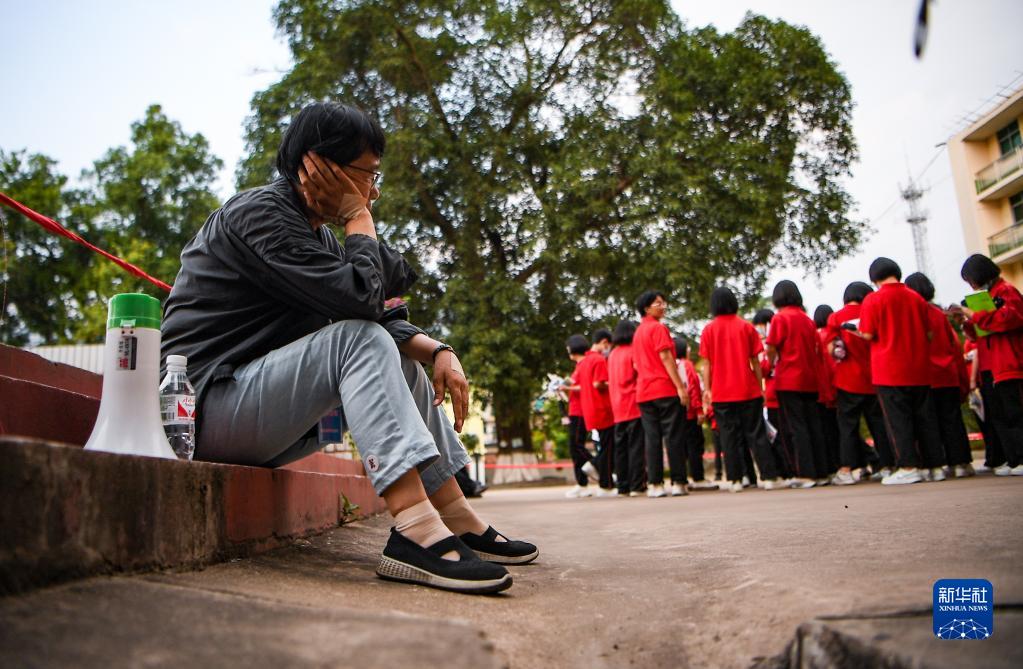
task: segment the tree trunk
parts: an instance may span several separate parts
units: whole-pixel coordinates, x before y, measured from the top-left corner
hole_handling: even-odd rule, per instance
[[[530,401],[528,394],[518,393],[508,393],[500,394],[494,393],[493,406],[499,451],[500,454],[512,452],[533,453]],[[521,446],[513,449],[513,444],[517,443],[521,439]]]

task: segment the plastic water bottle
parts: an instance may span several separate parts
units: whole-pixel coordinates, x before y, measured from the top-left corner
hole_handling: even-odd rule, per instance
[[[167,440],[179,459],[192,460],[195,446],[195,392],[186,375],[187,360],[186,356],[170,355],[167,358],[167,373],[159,388],[161,407],[162,421]]]

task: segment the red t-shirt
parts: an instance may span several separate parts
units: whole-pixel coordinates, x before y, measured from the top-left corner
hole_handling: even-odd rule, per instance
[[[975,312],[971,321],[991,334],[981,338],[978,343],[978,349],[987,349],[984,354],[996,383],[1007,380],[1023,378],[1023,297],[1017,289],[1000,277],[991,288],[989,292],[993,298],[1001,298],[1004,302],[1003,306],[992,311]]]
[[[820,362],[818,379],[819,383],[819,402],[830,408],[836,408],[837,393],[834,383],[834,371],[836,360],[827,351],[827,326],[818,329]]]
[[[620,423],[640,418],[641,414],[636,399],[636,388],[637,374],[634,363],[632,344],[620,344],[613,349],[607,361],[611,406],[615,423]]]
[[[613,426],[614,422],[609,392],[607,386],[599,390],[593,386],[595,382],[608,382],[608,368],[606,360],[601,353],[592,350],[587,352],[576,368],[580,389],[582,409],[585,425],[588,430],[600,430]]]
[[[788,306],[780,309],[772,319],[768,333],[766,343],[775,347],[779,353],[775,363],[774,377],[776,391],[819,392],[818,370],[820,363],[819,338],[814,323],[803,310],[797,307]]]
[[[931,379],[930,384],[932,388],[938,388],[961,387],[965,372],[965,365],[961,346],[956,334],[943,311],[935,305],[930,304],[928,311],[930,318],[930,327],[933,334],[929,350],[931,366]]]
[[[928,304],[916,293],[901,283],[887,283],[866,297],[861,308],[859,329],[864,333],[874,335],[871,344],[871,373],[873,384],[880,386],[930,386],[930,372],[929,341],[927,335],[931,328]]]
[[[764,406],[769,409],[776,409],[780,407],[774,384],[774,379],[772,373],[772,366],[765,353],[761,353],[759,357],[764,387]]]
[[[714,318],[702,331],[700,342],[700,355],[709,361],[711,368],[711,396],[714,403],[744,401],[763,396],[750,362],[751,357],[756,359],[763,347],[759,334],[752,325],[735,315],[722,315]]]
[[[840,326],[844,323],[860,319],[861,304],[847,304],[841,309],[829,316],[826,332],[826,341],[830,342],[840,338],[846,348],[846,357],[834,364],[833,381],[836,388],[849,393],[864,394],[875,394],[875,389],[871,379],[870,366],[870,343]]]
[[[655,318],[648,316],[644,316],[633,337],[633,356],[638,373],[636,397],[637,402],[645,402],[667,397],[677,397],[677,391],[659,355],[661,351],[670,350],[674,358],[674,343],[666,326]]]
[[[686,387],[689,397],[689,404],[687,408],[687,419],[692,420],[698,418],[702,411],[702,383],[693,363],[687,359],[677,360],[677,366],[678,372]]]
[[[568,404],[568,416],[573,417],[582,417],[583,415],[580,395],[579,391],[574,390],[570,390]],[[578,361],[576,367],[570,378],[570,385],[574,386],[578,386]]]

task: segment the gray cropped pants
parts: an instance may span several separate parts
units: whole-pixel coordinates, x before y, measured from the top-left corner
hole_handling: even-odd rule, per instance
[[[323,415],[340,406],[344,422],[361,456],[371,482],[379,495],[412,468],[418,469],[427,494],[434,494],[450,477],[470,461],[442,407],[433,405],[434,389],[421,364],[400,353],[393,339],[381,325],[369,321],[349,320],[334,323],[237,368],[232,377],[209,385],[202,400],[195,460],[276,468],[320,450],[317,436],[307,436]]]

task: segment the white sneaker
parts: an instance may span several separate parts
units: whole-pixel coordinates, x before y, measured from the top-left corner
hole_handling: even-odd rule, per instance
[[[590,462],[586,462],[581,468],[582,472],[586,474],[590,479],[595,482],[599,482],[599,474],[595,466]]]
[[[870,481],[881,481],[885,478],[890,477],[893,471],[889,468],[883,468],[879,471],[874,473],[870,476]]]
[[[837,486],[853,485],[857,482],[854,476],[851,472],[840,472],[836,473],[832,479],[832,483]]]
[[[851,474],[855,482],[858,483],[868,478],[867,469],[863,468],[859,468],[852,471]]]
[[[791,488],[802,489],[807,489],[815,487],[816,481],[812,479],[804,478],[792,478]]]
[[[791,487],[791,482],[776,477],[775,479],[763,481],[763,489],[767,491],[785,489]]]
[[[1010,470],[1011,476],[1023,476],[1023,464],[1014,467]]]
[[[644,493],[636,491],[630,491],[629,495],[627,496],[632,497],[638,497],[643,496]]]
[[[596,495],[598,497],[611,497],[618,496],[619,494],[618,490],[614,488],[598,488]]]
[[[700,480],[692,483],[688,486],[690,490],[716,490],[720,487],[714,482],[706,480]]]
[[[1012,470],[1007,463],[995,467],[993,470],[995,476],[1011,476]]]
[[[981,465],[976,466],[973,470],[975,474],[986,473],[993,469],[983,464],[979,464]]]
[[[689,494],[684,484],[676,483],[672,483],[671,488],[671,496],[685,496]]]
[[[924,480],[919,469],[915,468],[900,468],[890,475],[881,480],[883,485],[891,485],[910,484],[920,482]]]
[[[735,493],[742,492],[744,486],[743,486],[741,482],[737,481],[735,482],[731,482],[729,488],[730,492]]]
[[[592,496],[592,492],[588,488],[588,487],[577,485],[565,493],[565,498],[579,498],[588,497]]]
[[[816,480],[816,486],[821,487],[826,486],[831,484],[831,478],[821,478]]]
[[[930,476],[929,480],[934,482],[938,482],[946,480],[946,474],[943,467],[937,467],[930,470]]]
[[[953,468],[953,474],[954,478],[965,478],[973,476],[975,473],[973,470],[972,465],[969,464],[965,465],[955,465]]]
[[[747,488],[752,486],[750,485],[752,485],[748,476],[744,476],[742,479],[741,483],[743,488]]]
[[[666,497],[668,493],[665,490],[664,485],[648,485],[647,496],[650,498],[655,498]]]

